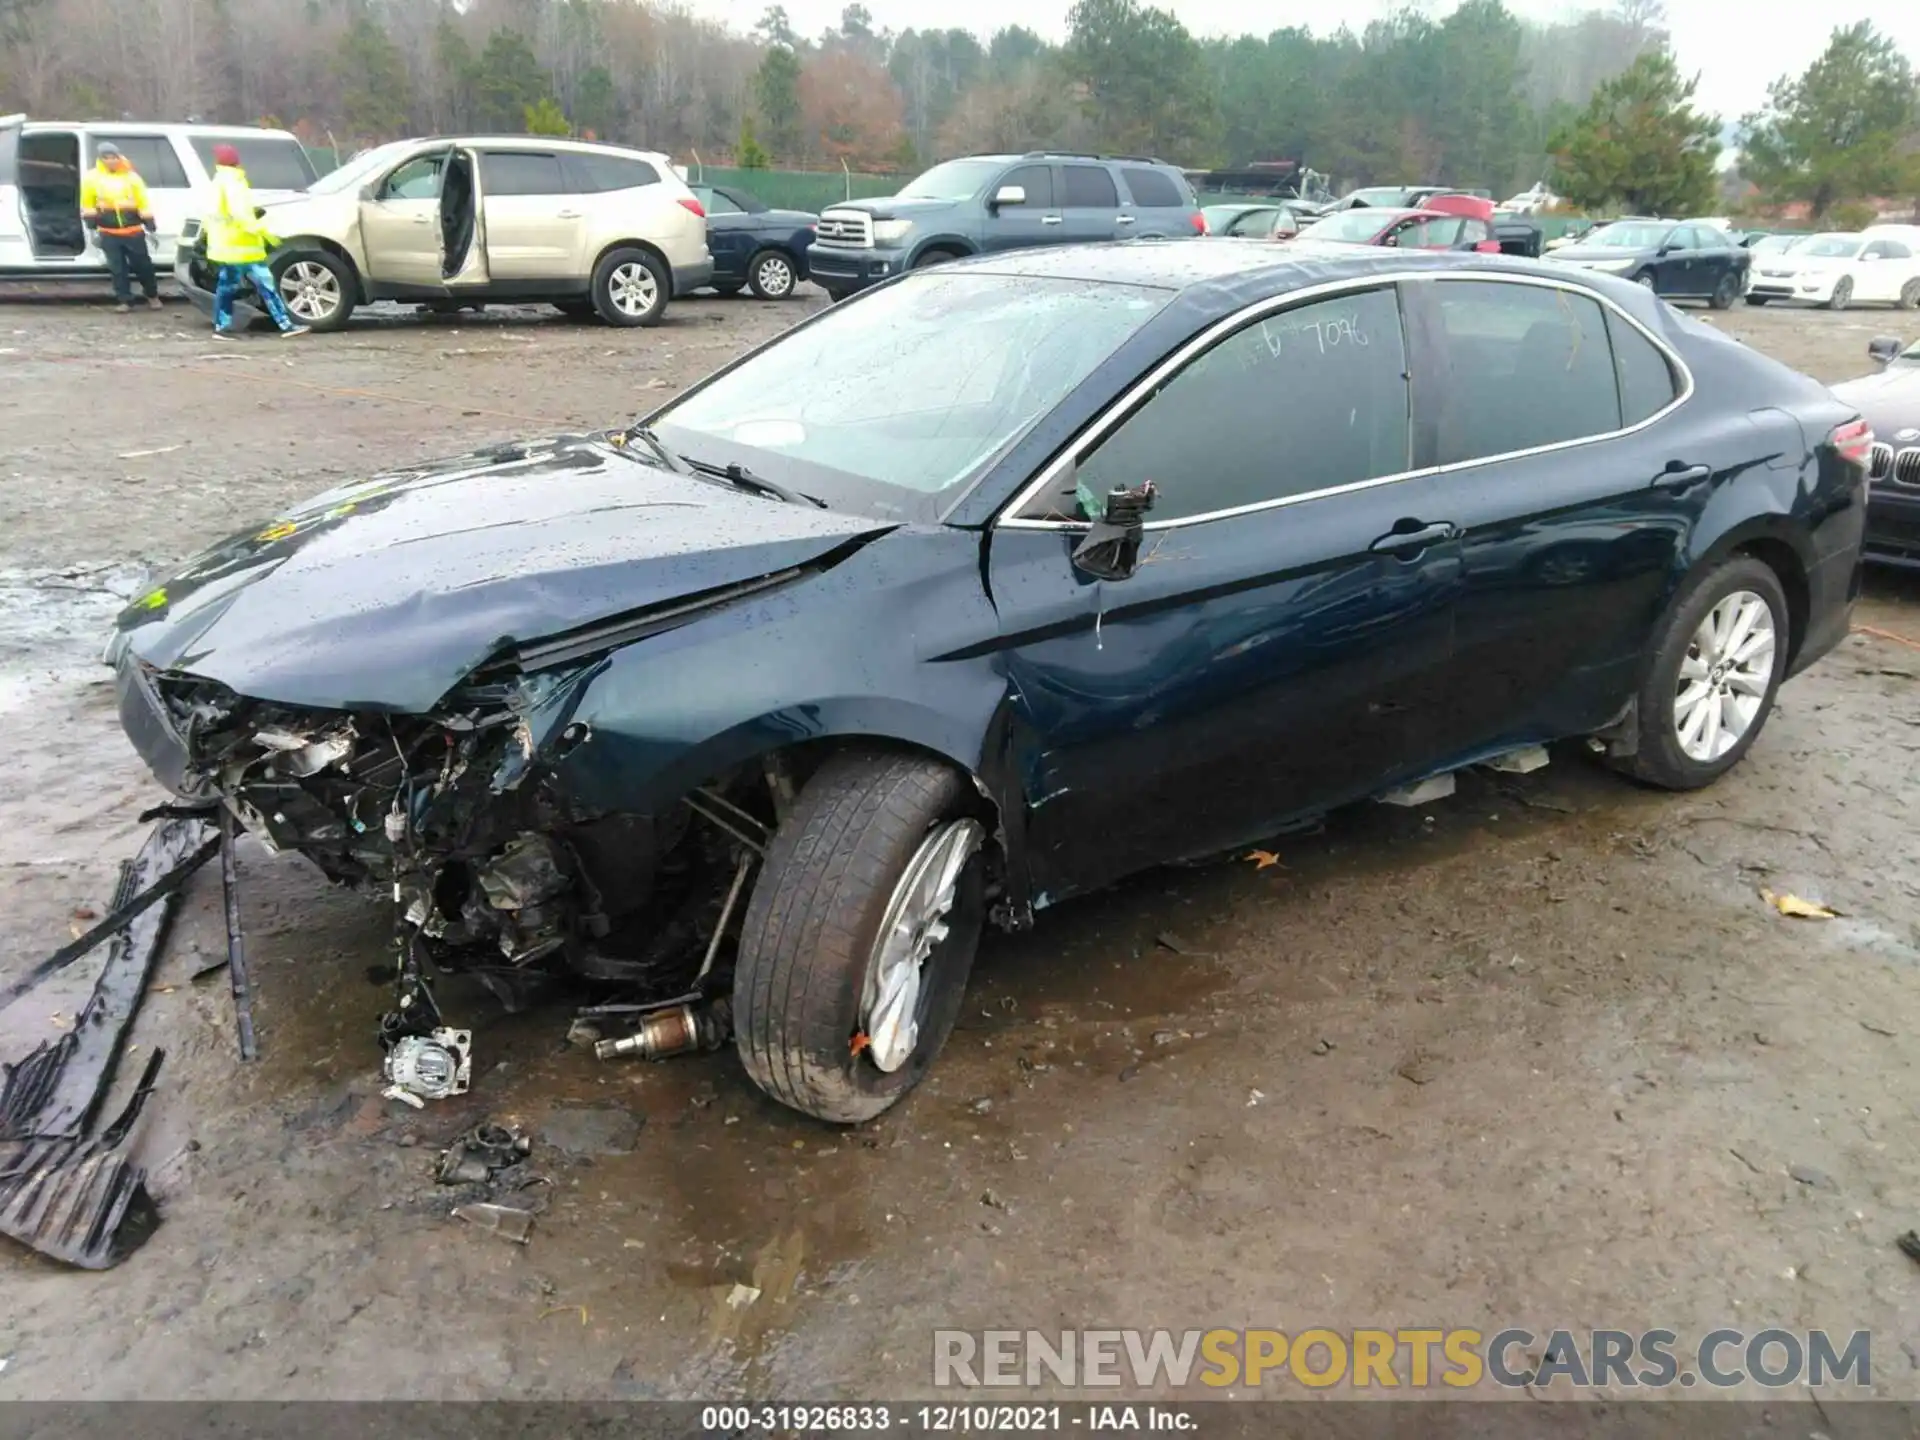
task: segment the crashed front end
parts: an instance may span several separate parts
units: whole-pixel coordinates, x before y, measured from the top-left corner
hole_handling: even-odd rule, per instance
[[[639,1000],[678,995],[688,987],[702,936],[715,927],[715,902],[744,853],[736,833],[697,821],[701,804],[735,809],[723,795],[673,806],[660,816],[602,813],[582,804],[564,785],[565,759],[591,735],[572,713],[602,665],[592,662],[531,675],[507,665],[472,677],[427,714],[329,711],[247,698],[212,680],[155,668],[127,652],[118,662],[122,723],[157,775],[189,803],[222,804],[269,849],[303,854],[336,883],[381,887],[395,900],[397,1005],[381,1026],[386,1045],[440,1025],[426,978],[427,969],[474,974],[510,1010],[519,1010],[558,979],[598,982]],[[732,829],[751,843],[762,823],[745,795]]]

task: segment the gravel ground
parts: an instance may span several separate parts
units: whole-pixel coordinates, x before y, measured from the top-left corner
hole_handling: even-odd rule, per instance
[[[848,1133],[807,1122],[757,1095],[729,1053],[653,1066],[604,1065],[563,1044],[563,1012],[509,1018],[453,985],[443,1003],[476,1021],[477,1081],[469,1098],[416,1114],[378,1099],[373,1038],[388,917],[379,902],[329,890],[299,861],[245,853],[245,895],[263,1059],[237,1064],[224,983],[187,978],[223,945],[216,879],[197,879],[133,1039],[169,1050],[145,1139],[167,1223],[129,1264],[96,1276],[0,1249],[0,1398],[903,1396],[928,1394],[934,1326],[1669,1327],[1688,1340],[1721,1325],[1873,1330],[1875,1393],[1920,1399],[1920,1272],[1891,1242],[1920,1219],[1920,1005],[1913,988],[1920,941],[1920,583],[1874,578],[1851,641],[1791,687],[1747,763],[1710,792],[1679,798],[1641,792],[1569,753],[1527,778],[1467,776],[1455,798],[1421,810],[1361,807],[1279,847],[1283,864],[1172,871],[1047,913],[1029,935],[988,942],[960,1029],[925,1088],[877,1124]],[[821,302],[689,301],[659,330],[618,333],[525,310],[436,322],[374,317],[339,336],[215,349],[187,307],[123,318],[71,297],[10,295],[0,319],[0,681],[0,976],[16,973],[67,938],[76,906],[102,906],[156,790],[119,735],[97,651],[105,621],[154,566],[349,475],[490,440],[624,419]],[[547,1205],[525,1249],[457,1223],[429,1174],[435,1148],[485,1115],[528,1127]],[[1712,317],[1736,335],[1828,382],[1865,370],[1865,343],[1911,317],[1766,309]],[[0,1053],[12,1059],[72,1015],[92,979],[86,967],[0,1014]],[[1792,922],[1760,901],[1762,887],[1829,902],[1841,919]]]

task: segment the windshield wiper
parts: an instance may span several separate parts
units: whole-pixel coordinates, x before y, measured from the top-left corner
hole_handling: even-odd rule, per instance
[[[817,497],[800,492],[760,476],[738,463],[721,465],[682,457],[687,465],[699,473],[725,479],[738,487],[756,491],[790,503],[812,505],[819,508],[828,508],[827,502]]]
[[[649,428],[637,425],[609,436],[617,449],[633,441],[639,441],[653,454],[660,464],[674,473],[689,474],[693,470],[687,460],[669,447]]]

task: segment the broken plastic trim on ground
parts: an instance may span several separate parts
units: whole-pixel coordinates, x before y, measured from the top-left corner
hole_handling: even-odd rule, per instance
[[[129,1031],[148,989],[185,880],[220,848],[220,836],[200,817],[163,819],[132,861],[123,862],[111,914],[94,929],[41,964],[3,996],[8,1002],[111,937],[106,963],[72,1030],[41,1045],[7,1070],[0,1091],[0,1231],[45,1255],[85,1269],[109,1269],[137,1249],[158,1227],[161,1215],[146,1187],[147,1169],[136,1156],[131,1135],[157,1080],[165,1051],[152,1051],[131,1097],[118,1116],[97,1132],[93,1125],[114,1080]]]

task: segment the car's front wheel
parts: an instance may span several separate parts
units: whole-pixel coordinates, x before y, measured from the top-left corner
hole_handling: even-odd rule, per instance
[[[333,332],[344,327],[356,307],[356,284],[350,268],[338,258],[322,250],[296,251],[275,259],[271,271],[283,301],[296,322],[317,332]]]
[[[1644,271],[1635,277],[1635,282],[1649,291],[1657,291],[1656,279],[1653,273],[1649,271]]]
[[[1745,298],[1745,303],[1749,305],[1758,307],[1766,305],[1771,297],[1762,295],[1748,294]]]
[[[1827,309],[1837,311],[1846,309],[1851,301],[1853,293],[1853,284],[1850,277],[1843,277],[1837,281],[1826,304]]]
[[[1780,581],[1772,568],[1754,557],[1737,556],[1695,577],[1674,606],[1658,636],[1638,700],[1637,752],[1621,761],[1620,767],[1645,782],[1665,789],[1688,790],[1707,786],[1733,767],[1752,746],[1769,715],[1786,666],[1790,640],[1789,613]]]
[[[671,293],[671,283],[663,261],[648,252],[637,249],[619,249],[605,256],[596,268],[592,284],[592,296],[596,311],[607,324],[622,327],[649,326],[658,323],[664,316]]]
[[[749,1076],[770,1096],[809,1115],[837,1123],[862,1123],[889,1108],[921,1080],[953,1029],[984,923],[986,830],[965,806],[970,792],[963,777],[944,764],[917,755],[853,751],[826,761],[805,785],[768,848],[743,927],[732,993],[737,1047]]]
[[[1740,295],[1740,281],[1737,275],[1730,273],[1722,276],[1710,298],[1709,303],[1714,310],[1724,310],[1731,308]]]
[[[755,296],[763,300],[782,300],[791,297],[798,279],[792,261],[782,251],[767,249],[755,256],[749,264],[748,283]]]

